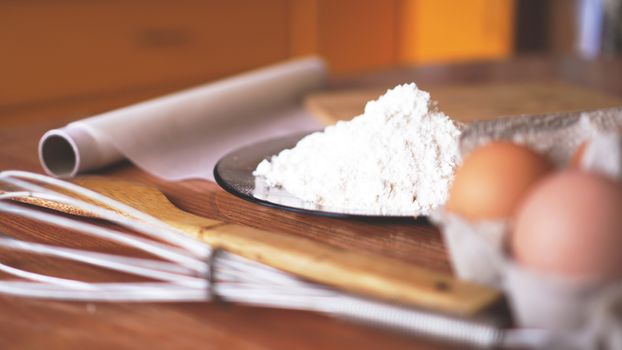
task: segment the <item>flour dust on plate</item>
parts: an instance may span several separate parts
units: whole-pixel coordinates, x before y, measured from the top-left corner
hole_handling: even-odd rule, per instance
[[[302,133],[279,138],[272,139],[243,147],[224,156],[217,164],[214,170],[214,176],[217,183],[228,192],[248,201],[262,205],[305,214],[342,218],[389,219],[403,219],[412,220],[412,213],[406,212],[397,212],[380,215],[373,211],[357,210],[347,210],[322,206],[302,200],[277,186],[268,186],[263,179],[252,174],[259,163],[277,154],[281,150],[294,147],[298,141],[308,134]],[[424,221],[424,217],[419,217]]]
[[[226,156],[215,169],[215,177],[224,188],[248,199],[258,200],[263,203],[327,214],[346,214],[358,216],[399,217],[424,216],[445,202],[456,165],[459,161],[458,142],[462,127],[440,111],[428,93],[418,89],[415,84],[404,84],[390,90],[378,99],[367,103],[363,114],[345,122],[341,122],[315,133],[269,141],[243,148]],[[240,170],[251,175],[243,184],[239,182]]]

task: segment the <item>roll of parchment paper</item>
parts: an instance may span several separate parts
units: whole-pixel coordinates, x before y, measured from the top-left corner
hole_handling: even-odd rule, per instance
[[[43,135],[39,144],[39,157],[44,170],[49,174],[60,177],[72,177],[81,172],[100,168],[126,158],[139,167],[158,177],[168,180],[199,178],[213,180],[213,168],[218,159],[229,151],[253,142],[297,132],[321,129],[321,124],[302,108],[300,100],[306,93],[321,88],[326,78],[326,66],[320,58],[306,58],[278,64],[172,94],[70,123],[63,128],[51,130]]]

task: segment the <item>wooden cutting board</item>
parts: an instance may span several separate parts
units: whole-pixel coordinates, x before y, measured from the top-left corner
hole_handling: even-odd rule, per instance
[[[499,83],[480,85],[421,86],[421,88],[430,92],[432,99],[438,101],[442,111],[454,119],[466,122],[489,119],[505,116],[591,109],[621,106],[622,100],[593,90],[558,82],[536,82],[532,83]],[[377,98],[386,91],[382,89],[367,89],[365,90],[350,90],[318,93],[308,96],[305,100],[305,106],[324,123],[331,124],[341,120],[348,120],[362,113],[366,102]]]

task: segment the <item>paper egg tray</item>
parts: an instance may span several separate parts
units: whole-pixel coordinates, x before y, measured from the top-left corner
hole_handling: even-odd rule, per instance
[[[555,276],[543,275],[518,266],[507,252],[505,244],[510,224],[505,220],[470,222],[457,215],[439,209],[430,217],[441,229],[455,273],[459,278],[496,287],[505,291],[517,324],[522,327],[544,328],[552,331],[568,333],[587,347],[597,343],[605,345],[605,349],[622,349],[622,283],[612,284],[574,280]],[[525,145],[550,157],[558,167],[565,167],[570,158],[581,144],[588,139],[592,140],[582,159],[581,167],[617,178],[622,180],[622,137],[614,132],[622,129],[622,108],[548,115],[515,117],[473,123],[463,132],[460,142],[460,149],[463,157],[477,147],[493,140],[506,140]]]

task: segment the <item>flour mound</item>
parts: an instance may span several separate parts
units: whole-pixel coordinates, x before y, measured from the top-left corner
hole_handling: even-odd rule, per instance
[[[281,187],[294,196],[329,210],[352,213],[364,213],[382,215],[425,215],[446,201],[455,166],[459,163],[458,139],[461,132],[459,125],[437,109],[436,103],[430,100],[430,95],[412,83],[398,86],[389,90],[377,100],[368,102],[363,114],[347,122],[341,122],[305,137],[293,148],[285,150],[258,165],[253,175],[263,177],[268,186]]]

